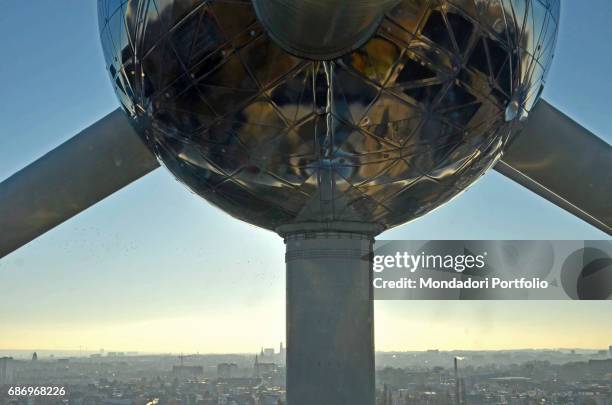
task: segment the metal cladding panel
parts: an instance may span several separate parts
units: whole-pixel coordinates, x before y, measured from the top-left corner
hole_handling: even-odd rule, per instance
[[[387,229],[419,217],[453,198],[480,177],[498,159],[517,121],[525,119],[541,92],[554,49],[559,15],[559,0],[403,0],[388,12],[373,36],[359,48],[334,60],[315,61],[298,58],[278,47],[259,23],[250,0],[137,0],[121,1],[99,0],[100,33],[107,65],[117,96],[137,129],[167,168],[193,191],[238,219],[269,229],[294,223],[367,222]]]

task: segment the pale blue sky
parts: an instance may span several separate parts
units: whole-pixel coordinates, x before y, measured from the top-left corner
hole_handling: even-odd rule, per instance
[[[149,175],[0,261],[0,349],[19,343],[24,348],[75,348],[79,345],[123,349],[156,350],[168,342],[166,351],[242,351],[275,344],[284,336],[284,271],[282,239],[273,234],[235,220],[188,192],[163,169]],[[97,34],[96,2],[91,0],[0,0],[0,181],[118,106],[107,77]],[[384,239],[599,239],[607,236],[495,173],[489,173],[466,193],[425,217],[380,235]],[[610,143],[612,139],[610,112],[612,57],[610,50],[612,3],[607,0],[573,1],[562,1],[561,31],[555,61],[543,97]],[[459,313],[469,313],[468,326],[477,329],[496,321],[501,334],[507,318],[536,329],[561,306],[526,303],[529,309],[519,317],[508,310],[517,304],[491,303],[419,303],[377,302],[377,319],[381,322],[403,322],[405,328],[415,327],[451,305]],[[574,303],[561,323],[576,322],[597,332],[603,322],[612,321],[610,303]],[[393,334],[377,323],[379,349],[400,348]],[[142,344],[133,341],[139,330],[146,331]],[[405,349],[425,348],[425,341],[408,345]],[[243,334],[247,326],[250,337],[231,339],[227,336]],[[160,328],[166,328],[162,339],[150,335]]]

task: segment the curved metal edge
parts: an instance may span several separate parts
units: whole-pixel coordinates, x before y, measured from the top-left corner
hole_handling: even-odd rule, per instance
[[[572,203],[556,194],[542,185],[503,161],[499,161],[494,168],[496,171],[549,201],[609,235],[612,235],[612,228]]]
[[[320,234],[330,234],[328,233],[364,235],[371,239],[385,230],[382,225],[373,223],[341,221],[329,221],[327,222],[298,222],[279,226],[275,230],[277,234],[286,239],[292,235],[299,234],[308,234],[314,237]]]
[[[295,34],[295,26],[290,25],[281,29],[283,23],[290,19],[289,14],[275,21],[269,19],[266,11],[271,9],[282,15],[284,6],[291,10],[299,10],[298,14],[311,17],[313,19],[311,27],[316,30],[308,33],[301,33],[308,36],[320,35],[321,27],[316,27],[320,22],[317,16],[333,14],[340,5],[351,2],[337,0],[331,1],[304,1],[284,0],[280,1],[262,0],[252,0],[254,10],[258,20],[269,37],[284,50],[290,54],[299,58],[314,61],[331,61],[354,51],[362,46],[373,37],[378,30],[388,10],[399,4],[399,0],[372,1],[373,6],[367,14],[360,15],[369,17],[371,21],[366,30],[356,31],[354,36],[354,42],[350,44],[339,44],[326,50],[307,48],[288,38]],[[341,18],[337,25],[343,26],[346,30],[350,30],[354,22],[347,14]],[[290,33],[285,28],[291,28]]]

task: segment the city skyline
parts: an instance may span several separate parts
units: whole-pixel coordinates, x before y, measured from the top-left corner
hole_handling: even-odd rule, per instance
[[[9,383],[9,389],[0,393],[0,400],[12,400],[27,396],[35,400],[44,395],[71,403],[86,398],[88,403],[105,405],[110,401],[125,403],[174,403],[209,405],[228,403],[239,405],[281,405],[287,403],[286,367],[283,357],[278,355],[264,355],[264,361],[253,355],[201,355],[189,356],[161,355],[146,356],[111,353],[107,356],[40,358],[9,359],[0,354],[0,385]],[[612,348],[594,353],[554,350],[490,352],[443,352],[435,350],[417,353],[377,353],[376,388],[376,405],[422,405],[426,404],[451,405],[470,403],[484,404],[567,403],[591,404],[595,403],[608,404],[612,398],[609,374],[612,369]],[[43,383],[47,388],[30,387]]]
[[[389,306],[390,310],[377,310],[375,318],[376,328],[375,342],[377,351],[472,350],[509,350],[555,348],[582,349],[608,348],[612,334],[608,301],[577,302],[573,301],[491,301],[483,302],[461,301],[409,301],[405,303],[421,311],[421,316],[410,319],[397,314],[397,304],[392,301],[376,301],[375,306]],[[89,327],[73,334],[75,341],[57,323],[38,328],[38,332],[19,336],[9,330],[0,335],[0,350],[45,350],[61,350],[83,348],[98,349],[103,348],[107,351],[131,351],[161,353],[247,353],[267,342],[284,341],[283,334],[277,331],[284,328],[284,317],[273,317],[268,313],[261,316],[275,321],[266,323],[270,331],[263,340],[253,342],[254,338],[230,336],[239,334],[245,328],[234,324],[230,318],[212,319],[204,315],[200,317],[201,323],[208,321],[220,331],[231,331],[232,333],[211,333],[192,318],[180,320],[154,320],[147,322],[131,322],[123,328],[121,334],[117,333],[114,324],[110,327],[100,327],[96,321]],[[33,344],[48,332],[49,342],[63,342],[55,347],[43,344]],[[177,341],[177,335],[182,335],[184,340],[172,346],[167,341]],[[20,344],[9,346],[12,339],[19,339]],[[444,333],[455,330],[455,334],[449,339]],[[169,324],[175,326],[166,330]],[[523,311],[526,306],[529,312]]]
[[[173,356],[179,359],[183,357],[189,358],[196,356],[206,357],[211,356],[259,356],[262,348],[246,352],[209,353],[203,352],[175,352],[171,351],[159,352],[144,352],[124,350],[107,350],[103,348],[96,350],[90,348],[78,349],[12,349],[6,349],[0,348],[0,358],[11,358],[15,360],[31,360],[34,355],[41,361],[68,358],[82,359],[89,358],[101,359],[106,358],[115,358]],[[502,349],[442,349],[434,348],[419,350],[402,350],[376,351],[376,355],[411,354],[424,354],[432,352],[446,354],[485,353],[498,353],[517,352],[526,353],[551,352],[572,353],[586,355],[601,355],[604,351],[612,354],[610,347],[549,347]],[[185,360],[185,363],[197,363],[197,361]],[[276,351],[271,356],[279,356],[280,352]],[[263,347],[267,349],[277,349],[270,347]]]

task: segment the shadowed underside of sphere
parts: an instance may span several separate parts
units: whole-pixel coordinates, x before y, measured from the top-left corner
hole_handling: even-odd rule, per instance
[[[322,62],[301,59],[282,50],[264,31],[249,0],[100,0],[98,4],[100,32],[106,62],[119,100],[144,138],[167,168],[190,189],[238,219],[272,230],[281,225],[305,222],[363,222],[387,228],[407,222],[439,206],[469,186],[498,160],[516,122],[525,118],[540,95],[556,41],[559,0],[403,0],[388,12],[373,37],[357,50],[333,60]]]

